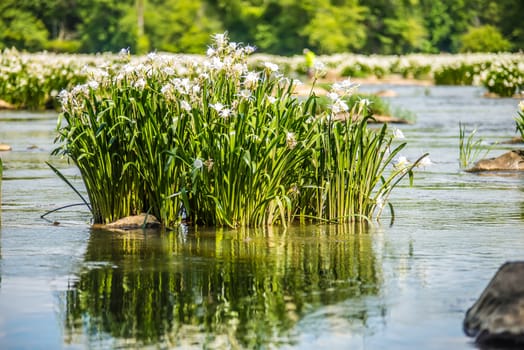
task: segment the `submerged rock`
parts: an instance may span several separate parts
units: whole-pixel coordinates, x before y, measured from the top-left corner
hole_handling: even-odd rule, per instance
[[[524,348],[524,261],[508,262],[502,265],[478,299],[467,312],[463,324],[463,330],[468,336],[476,337],[476,342],[480,344],[497,344],[515,346],[520,346],[517,348]]]
[[[160,227],[161,224],[155,216],[148,214],[142,213],[138,215],[125,217],[108,224],[94,224],[93,227],[96,228],[110,229],[127,230],[131,230],[143,228],[155,228]]]
[[[524,150],[512,150],[498,157],[494,158],[484,159],[479,161],[475,163],[473,167],[467,170],[468,172],[491,171],[518,170],[524,170]]]

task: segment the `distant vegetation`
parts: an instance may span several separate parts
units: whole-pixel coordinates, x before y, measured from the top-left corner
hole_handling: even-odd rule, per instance
[[[475,85],[484,86],[488,92],[502,96],[512,96],[524,92],[524,54],[520,53],[509,54],[504,54],[409,55],[401,56],[369,56],[349,54],[318,56],[317,59],[332,80],[342,80],[346,76],[352,79],[356,77],[369,78],[386,78],[392,75],[408,78],[433,80],[438,85]],[[136,65],[148,60],[148,55],[109,54],[97,55],[41,53],[25,53],[12,49],[0,51],[0,99],[16,108],[37,110],[59,108],[57,97],[61,90],[72,88],[76,85],[84,83],[97,74],[100,68],[112,67],[117,70],[130,62]],[[263,70],[267,62],[271,62],[279,67],[280,72],[292,78],[306,81],[304,57],[298,55],[290,57],[262,54],[256,54],[249,57],[247,61],[250,69]],[[161,59],[174,60],[185,65],[202,61],[206,56],[191,54],[157,54]],[[372,108],[379,107],[379,102],[375,101]],[[326,85],[327,91],[331,82],[317,85]],[[382,114],[379,110],[374,112]]]
[[[99,52],[117,52],[122,48],[130,48],[132,53],[163,52],[200,53],[213,33],[227,31],[232,40],[256,46],[258,52],[289,56],[301,53],[306,46],[319,54],[329,54],[350,52],[364,54],[381,54],[483,52],[518,51],[524,49],[524,31],[522,27],[523,0],[405,0],[397,1],[375,0],[285,0],[74,0],[3,0],[0,4],[0,49],[15,47],[19,50],[92,53]]]

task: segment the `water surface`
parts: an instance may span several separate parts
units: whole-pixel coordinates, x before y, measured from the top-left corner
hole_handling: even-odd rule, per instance
[[[140,231],[120,233],[89,229],[89,213],[82,205],[57,211],[41,219],[42,213],[81,201],[44,163],[48,160],[61,169],[79,188],[83,187],[74,166],[57,157],[51,157],[56,121],[56,113],[0,112],[0,142],[12,145],[13,151],[0,154],[4,163],[4,173],[0,235],[0,349],[208,348],[357,349],[474,349],[474,344],[462,334],[461,324],[465,313],[503,262],[524,257],[524,175],[520,173],[470,174],[458,169],[458,121],[491,143],[513,138],[518,100],[482,98],[482,89],[471,87],[363,86],[360,91],[394,90],[398,95],[388,99],[393,107],[407,109],[417,114],[416,124],[399,126],[409,144],[402,154],[412,160],[429,151],[433,164],[416,173],[414,188],[405,183],[391,195],[396,214],[394,225],[389,227],[389,213],[374,227],[344,226],[317,226],[295,227],[285,232],[278,228],[259,230],[186,230],[171,232]],[[496,156],[517,145],[496,145],[489,155]]]

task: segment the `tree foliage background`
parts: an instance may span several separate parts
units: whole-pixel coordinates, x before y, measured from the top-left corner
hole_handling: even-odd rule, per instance
[[[286,55],[298,54],[306,47],[322,54],[349,52],[365,54],[388,54],[491,51],[518,51],[524,49],[524,27],[520,18],[524,10],[524,1],[519,0],[219,0],[1,0],[0,5],[0,49],[13,47],[29,51],[49,50],[63,52],[115,52],[127,47],[134,53],[161,51],[192,53],[203,53],[212,33],[228,31],[231,40],[256,46],[259,52]],[[482,43],[478,44],[476,38],[482,38]]]

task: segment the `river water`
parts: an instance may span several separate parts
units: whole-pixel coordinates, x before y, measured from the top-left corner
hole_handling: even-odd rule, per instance
[[[362,86],[360,92],[394,91],[397,96],[388,98],[392,107],[412,111],[417,117],[415,124],[399,126],[409,144],[402,154],[411,160],[428,151],[433,164],[417,171],[413,188],[406,182],[392,193],[396,216],[392,227],[387,212],[374,227],[344,226],[311,226],[291,228],[286,233],[278,228],[259,230],[217,231],[182,229],[178,232],[137,231],[117,234],[89,228],[89,212],[81,205],[60,210],[41,218],[46,212],[81,201],[44,163],[50,161],[81,189],[77,171],[68,161],[51,156],[57,115],[53,113],[0,112],[0,142],[10,144],[14,151],[0,153],[4,166],[0,237],[0,349],[106,349],[111,348],[230,349],[473,349],[475,344],[462,333],[461,324],[465,313],[503,262],[524,258],[524,173],[471,174],[460,170],[458,160],[459,120],[489,143],[503,141],[515,136],[516,99],[484,99],[480,87]],[[494,157],[517,145],[498,145],[489,152]]]

